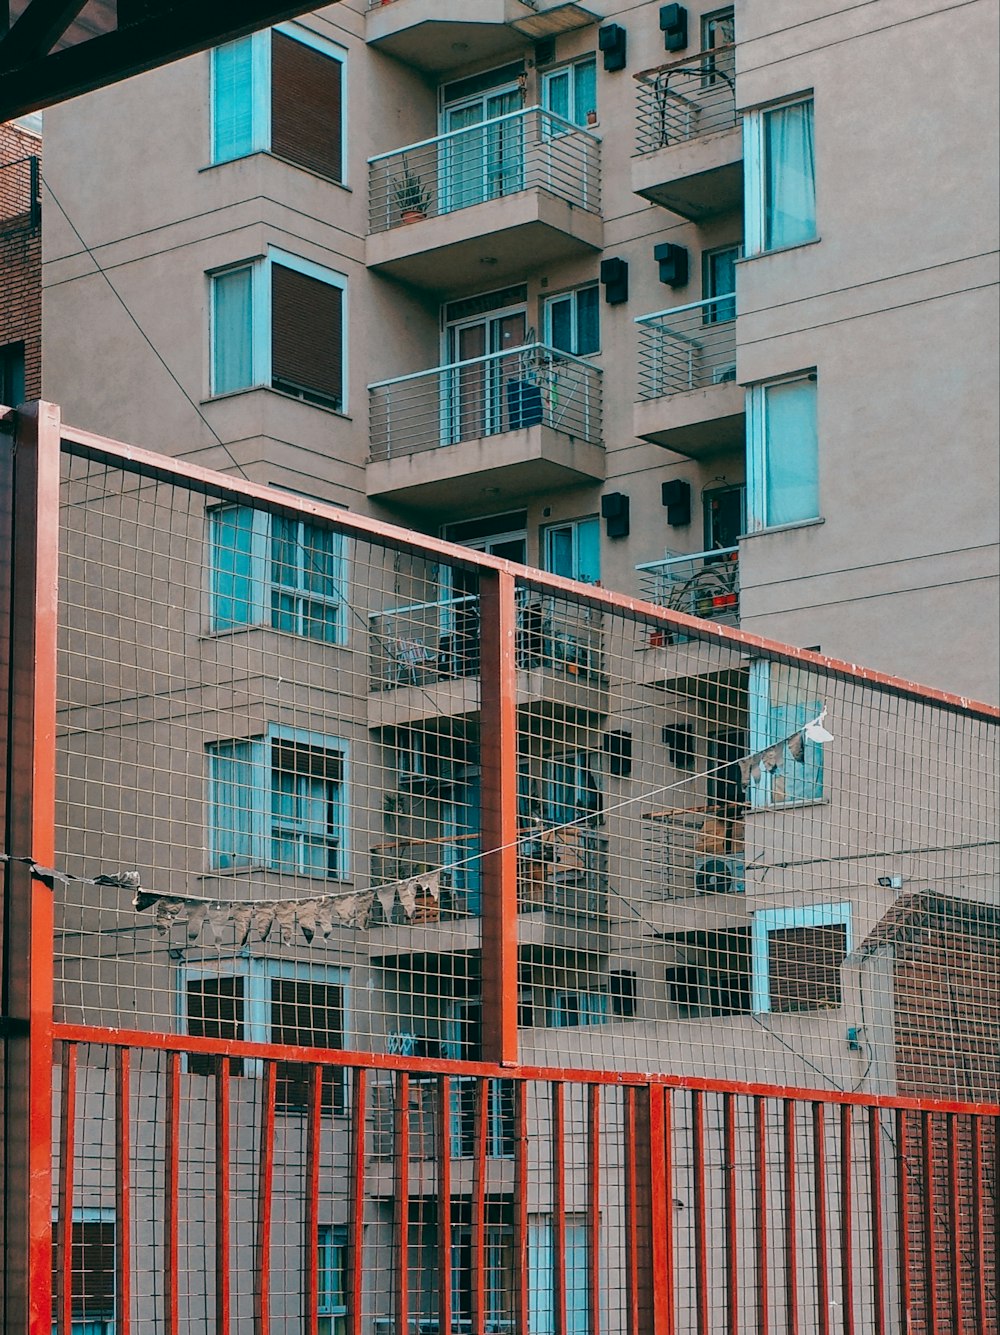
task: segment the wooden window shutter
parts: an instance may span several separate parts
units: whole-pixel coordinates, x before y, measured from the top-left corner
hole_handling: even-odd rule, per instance
[[[311,171],[338,181],[342,180],[342,62],[280,32],[272,32],[271,149],[273,153]]]
[[[343,399],[343,294],[340,288],[276,263],[272,267],[272,382],[275,387],[309,400],[341,407]]]
[[[86,1221],[74,1220],[71,1225],[71,1308],[73,1321],[96,1322],[113,1317],[115,1309],[115,1225],[113,1221]],[[58,1250],[53,1248],[53,1293],[54,1305],[58,1290]],[[55,1319],[55,1304],[52,1313]]]
[[[343,989],[340,985],[287,979],[271,979],[271,1041],[279,1045],[342,1049],[343,1045]],[[279,1062],[277,1067],[276,1106],[284,1108],[304,1108],[308,1105],[310,1074],[309,1065],[291,1062]],[[328,1111],[342,1111],[345,1105],[343,1069],[323,1069],[321,1084],[321,1106]]]
[[[244,1024],[244,979],[239,976],[219,976],[221,977],[190,980],[187,984],[187,1029],[190,1036],[227,1040],[241,1040],[245,1039]],[[209,1054],[193,1053],[188,1056],[188,1069],[191,1074],[212,1075],[216,1068],[216,1058]],[[242,1074],[242,1060],[235,1058],[230,1060],[230,1072],[235,1075]]]
[[[843,923],[827,926],[807,926],[771,931],[768,941],[768,957],[770,1008],[772,1012],[799,1012],[840,1005],[842,997],[841,966],[846,956],[847,929]]]

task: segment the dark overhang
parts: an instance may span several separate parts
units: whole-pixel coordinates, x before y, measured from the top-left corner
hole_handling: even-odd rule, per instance
[[[0,122],[10,119],[150,69],[316,8],[318,4],[276,0],[0,0]]]

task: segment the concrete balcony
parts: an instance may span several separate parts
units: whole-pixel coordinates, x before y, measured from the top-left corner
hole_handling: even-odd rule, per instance
[[[639,437],[696,460],[743,447],[745,427],[744,391],[736,382],[736,306],[734,293],[638,317],[639,398],[634,408],[634,433]]]
[[[560,0],[542,0],[535,5],[516,0],[369,0],[365,32],[367,44],[422,71],[437,74],[454,67],[492,59],[524,50],[530,42],[597,22],[597,16],[581,5]]]
[[[416,509],[459,508],[477,503],[486,488],[497,503],[529,492],[602,481],[606,469],[602,437],[602,374],[596,364],[541,344],[532,344],[510,351],[472,359],[370,385],[370,455],[366,478],[367,495]]]
[[[636,154],[632,164],[632,191],[696,223],[739,209],[742,203],[742,137],[736,111],[735,90],[735,47],[727,46],[638,74]]]
[[[370,690],[368,698],[368,726],[373,729],[407,726],[435,719],[459,719],[479,714],[479,617],[477,597],[468,595],[370,613]],[[518,709],[525,714],[542,714],[557,727],[559,720],[606,714],[609,706],[608,683],[604,671],[601,626],[560,615],[560,607],[549,600],[526,601],[518,609]]]
[[[600,141],[592,133],[535,106],[369,159],[369,231],[365,258],[370,268],[434,292],[482,283],[485,263],[493,283],[523,274],[527,254],[534,266],[601,250],[604,229],[600,215]]]

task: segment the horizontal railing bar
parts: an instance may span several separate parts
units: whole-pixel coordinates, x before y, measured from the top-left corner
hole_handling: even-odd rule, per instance
[[[560,361],[573,362],[595,371],[598,375],[602,374],[602,368],[586,358],[560,350],[540,342],[534,342],[478,357],[450,363],[378,382],[372,382],[366,387],[371,391],[474,366],[480,364],[521,356],[528,352],[541,352],[549,354]]]
[[[716,548],[694,553],[665,558],[659,561],[639,564],[634,567],[637,572],[658,572],[671,565],[689,563],[708,558],[737,554],[739,550],[738,546],[722,548]]]
[[[349,538],[370,541],[423,558],[438,558],[453,566],[472,571],[487,569],[512,574],[519,582],[538,591],[601,612],[629,616],[646,624],[674,626],[703,640],[730,644],[736,651],[762,651],[777,661],[797,665],[811,665],[837,677],[991,721],[1000,720],[1000,706],[951,693],[809,650],[792,648],[779,641],[664,608],[642,599],[545,572],[334,506],[283,492],[276,496],[273,488],[64,424],[61,429],[62,448],[67,454],[117,466],[146,478],[179,483],[223,501],[256,503],[267,511],[319,522]]]
[[[465,1076],[476,1076],[513,1081],[545,1081],[579,1085],[638,1086],[656,1085],[671,1089],[729,1093],[806,1102],[983,1116],[1000,1116],[1000,1103],[968,1103],[956,1100],[821,1090],[640,1071],[585,1070],[531,1065],[506,1065],[297,1046],[224,1040],[57,1023],[53,1025],[53,1040],[119,1049],[131,1048],[143,1051],[192,1053],[230,1058],[243,1057],[268,1061]]]
[[[634,323],[642,325],[667,316],[674,316],[686,312],[702,309],[735,299],[735,291],[730,293],[676,307],[670,308],[640,316],[634,318]],[[720,321],[719,323],[730,323]]]
[[[466,603],[478,601],[478,595],[471,594],[452,598],[446,598],[428,602],[414,604],[370,613],[368,618],[372,620],[378,617],[396,616],[418,611],[433,610],[437,608],[455,606]]]
[[[470,135],[496,125],[538,114],[565,128],[567,133],[582,134],[596,143],[600,143],[602,139],[591,131],[565,119],[538,104],[479,122],[392,150],[371,156],[367,160],[369,165],[413,152],[419,149],[436,146],[446,141],[465,135]]]
[[[720,56],[731,54],[735,57],[736,43],[727,43],[653,67],[635,73],[633,77],[637,82],[644,83],[656,78],[661,74],[683,69],[686,66],[692,66],[692,72],[701,74],[705,73],[704,68],[696,68],[699,62],[710,60],[718,60]]]

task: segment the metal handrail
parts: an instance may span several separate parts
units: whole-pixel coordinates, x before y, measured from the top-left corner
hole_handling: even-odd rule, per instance
[[[735,292],[637,317],[633,320],[638,329],[639,398],[644,399],[658,398],[735,379],[736,360]]]
[[[436,145],[505,123],[524,118],[534,113],[538,113],[562,127],[565,132],[584,135],[598,144],[602,143],[600,137],[587,128],[576,124],[538,104],[526,107],[461,128],[445,132],[405,146],[370,156],[367,160],[369,165],[415,151],[422,148]]]

